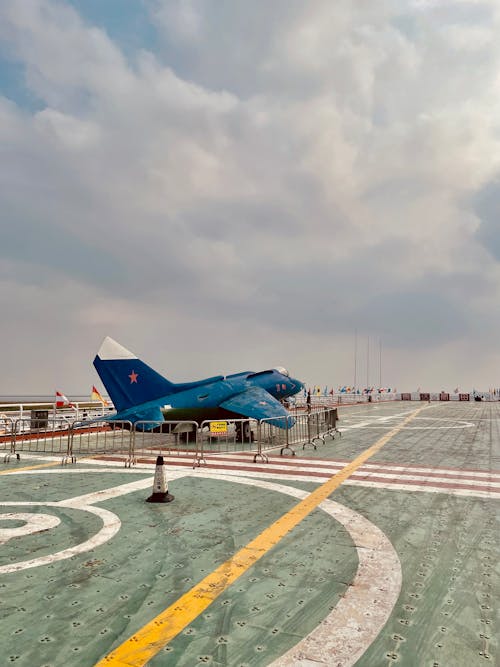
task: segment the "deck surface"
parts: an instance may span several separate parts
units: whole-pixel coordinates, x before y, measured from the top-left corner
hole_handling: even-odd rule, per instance
[[[226,665],[231,667],[313,665],[468,667],[500,664],[500,403],[444,403],[422,404],[402,402],[340,408],[342,437],[316,447],[296,448],[296,456],[271,455],[269,463],[254,463],[249,452],[207,455],[207,465],[193,469],[191,455],[166,458],[166,476],[174,501],[166,505],[145,503],[152,490],[155,458],[128,469],[111,459],[78,459],[77,464],[61,466],[59,457],[24,454],[0,465],[0,614],[2,621],[3,664],[18,667],[88,667],[100,664],[165,666]],[[190,594],[197,585],[294,508],[389,433],[389,439],[283,537],[276,538],[264,552],[184,627],[148,654],[151,638],[139,639],[141,629],[186,596],[188,607],[199,598]],[[135,635],[136,655],[118,662],[111,652]],[[417,409],[423,409],[403,427],[401,422]]]

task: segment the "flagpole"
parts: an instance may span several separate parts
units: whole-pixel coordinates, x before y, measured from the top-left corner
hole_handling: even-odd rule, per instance
[[[367,339],[367,368],[366,373],[367,371],[367,378],[366,383],[367,391],[369,388],[369,336]]]
[[[381,339],[379,339],[379,389],[383,388],[382,387],[382,352]]]
[[[353,392],[357,391],[356,390],[357,384],[357,328],[355,329],[354,344],[354,379]]]

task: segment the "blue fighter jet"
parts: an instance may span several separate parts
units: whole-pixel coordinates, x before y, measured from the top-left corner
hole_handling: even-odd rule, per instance
[[[152,430],[154,426],[143,423],[169,421],[181,422],[191,421],[200,424],[205,420],[256,419],[267,419],[272,425],[282,428],[291,427],[295,422],[281,402],[303,389],[303,383],[292,378],[284,368],[278,368],[256,372],[249,371],[226,376],[221,375],[187,383],[172,383],[143,362],[134,354],[109,337],[105,337],[93,363],[117,411],[105,420],[134,423],[144,422],[137,426],[144,430]]]

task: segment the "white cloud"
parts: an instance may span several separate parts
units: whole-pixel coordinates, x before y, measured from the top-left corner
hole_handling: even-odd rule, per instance
[[[71,150],[78,150],[91,148],[99,142],[100,138],[99,128],[96,123],[90,123],[49,108],[47,108],[35,114],[35,126],[45,135],[55,139],[59,143],[61,147]]]

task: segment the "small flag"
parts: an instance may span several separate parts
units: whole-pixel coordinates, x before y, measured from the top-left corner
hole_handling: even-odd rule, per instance
[[[56,390],[56,408],[71,407],[75,407],[75,405],[69,401],[69,400],[65,395],[60,392]]]
[[[104,406],[108,406],[109,402],[103,398],[95,386],[93,386],[92,389],[91,395],[91,399],[92,401],[96,400],[101,401]]]

